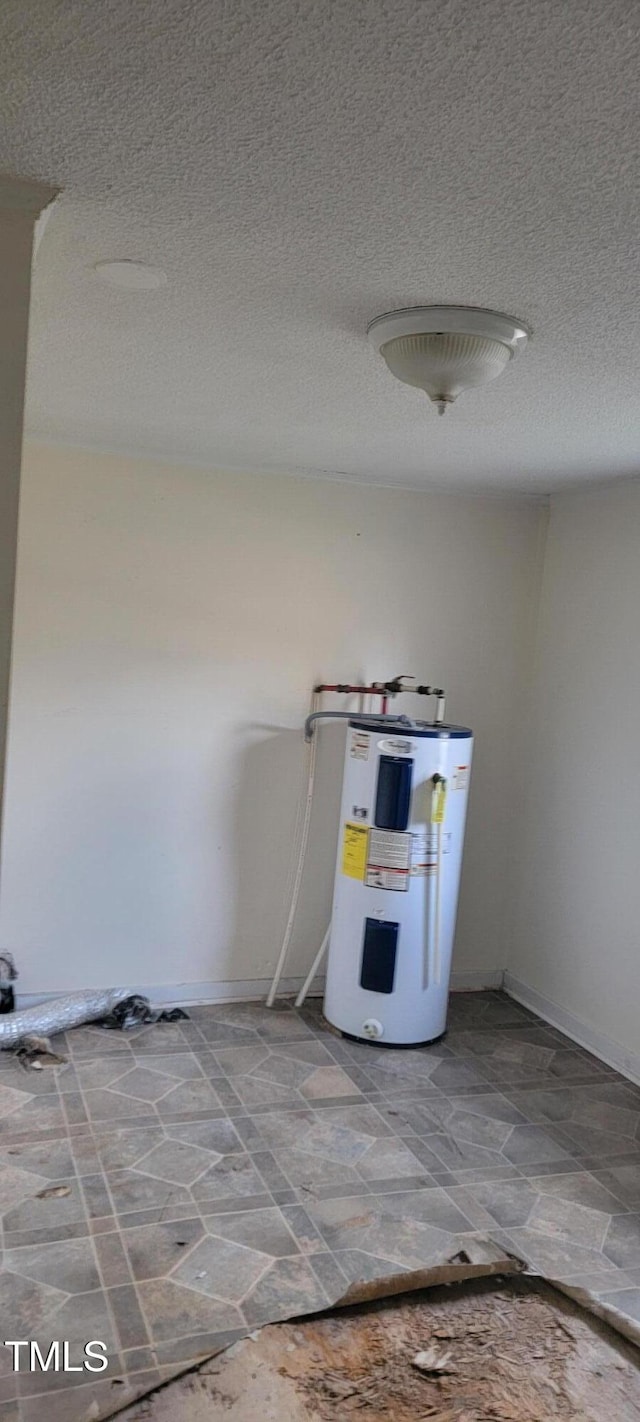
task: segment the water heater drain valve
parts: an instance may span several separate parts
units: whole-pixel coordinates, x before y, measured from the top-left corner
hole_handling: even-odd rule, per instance
[[[384,1028],[382,1024],[379,1020],[370,1018],[363,1023],[362,1030],[364,1036],[369,1039],[376,1040],[382,1037],[384,1033]]]

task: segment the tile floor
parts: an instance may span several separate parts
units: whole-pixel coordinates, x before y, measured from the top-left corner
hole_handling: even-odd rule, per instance
[[[90,1027],[76,1030],[58,1044],[70,1059],[60,1070],[26,1071],[8,1054],[0,1054],[0,1198],[4,1249],[0,1296],[5,1337],[68,1340],[73,1363],[89,1338],[106,1342],[111,1359],[108,1374],[12,1373],[10,1352],[0,1348],[0,1422],[40,1422],[76,1422],[103,1417],[171,1374],[265,1322],[321,1308],[339,1299],[350,1281],[427,1266],[451,1256],[471,1238],[492,1238],[544,1274],[584,1287],[640,1324],[640,1090],[499,993],[454,995],[447,1038],[428,1049],[394,1051],[348,1042],[323,1027],[318,1001],[297,1014],[288,1003],[270,1012],[258,1003],[193,1009],[190,1022],[149,1026],[121,1036]]]

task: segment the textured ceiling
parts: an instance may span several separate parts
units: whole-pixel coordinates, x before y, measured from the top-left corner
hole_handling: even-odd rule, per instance
[[[637,276],[639,7],[627,0],[133,0],[3,0],[0,15],[0,169],[41,177],[65,188],[41,243],[34,287],[27,431],[34,436],[227,467],[321,471],[378,482],[545,490],[575,480],[638,473],[640,334]],[[435,302],[471,303],[511,310],[534,327],[531,346],[493,386],[465,395],[443,420],[421,394],[395,382],[364,338],[368,319],[395,306]],[[99,259],[142,258],[165,267],[170,281],[155,294],[120,292],[98,282],[91,268]]]

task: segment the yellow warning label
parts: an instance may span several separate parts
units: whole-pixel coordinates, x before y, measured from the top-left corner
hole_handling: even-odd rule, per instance
[[[444,823],[446,803],[446,781],[440,781],[434,787],[432,796],[431,819],[431,824],[440,824]]]
[[[347,821],[344,826],[342,861],[342,874],[360,880],[364,880],[367,861],[368,828],[359,824]]]

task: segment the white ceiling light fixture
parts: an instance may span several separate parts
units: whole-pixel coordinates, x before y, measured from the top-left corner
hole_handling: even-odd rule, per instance
[[[484,385],[499,375],[512,357],[525,348],[530,332],[524,323],[510,316],[482,308],[442,305],[405,309],[382,315],[372,320],[367,329],[370,342],[383,357],[391,373],[399,380],[425,391],[442,415],[464,390]]]
[[[100,261],[93,267],[97,276],[108,284],[128,291],[154,291],[165,285],[167,281],[167,273],[159,267],[130,259]]]

